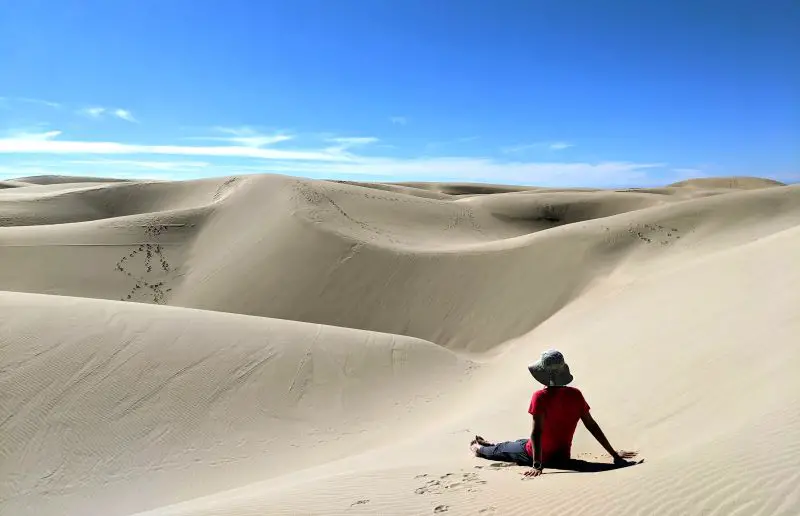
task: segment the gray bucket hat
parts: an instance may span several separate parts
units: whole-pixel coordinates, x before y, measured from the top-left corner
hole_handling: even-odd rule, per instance
[[[573,381],[573,377],[570,372],[569,367],[566,363],[563,354],[556,350],[549,350],[542,353],[541,358],[528,366],[528,370],[537,381],[546,386],[555,387],[565,386]]]

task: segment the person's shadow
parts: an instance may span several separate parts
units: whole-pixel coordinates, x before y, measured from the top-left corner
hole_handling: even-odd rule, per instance
[[[560,471],[548,471],[544,474],[582,473],[591,473],[602,472],[626,468],[637,465],[642,464],[645,459],[636,460],[621,464],[594,462],[590,462],[578,459],[570,459],[559,461],[552,464],[544,464],[548,470],[553,469]]]

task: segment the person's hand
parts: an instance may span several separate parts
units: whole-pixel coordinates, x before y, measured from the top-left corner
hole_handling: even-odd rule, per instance
[[[529,478],[534,478],[539,476],[543,474],[543,469],[539,468],[532,467],[532,468],[524,473],[524,477]]]
[[[628,465],[632,464],[629,459],[635,458],[639,452],[631,451],[619,450],[614,458],[614,463],[617,465]]]

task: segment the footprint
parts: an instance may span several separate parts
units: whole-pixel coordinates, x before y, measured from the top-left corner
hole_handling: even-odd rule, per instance
[[[439,505],[434,508],[434,513],[443,513],[448,511],[449,510],[449,506],[445,505]]]
[[[492,506],[478,510],[479,514],[488,514],[496,512],[496,507]]]
[[[353,506],[367,504],[371,500],[367,499],[361,499],[363,500],[358,500],[350,505]]]

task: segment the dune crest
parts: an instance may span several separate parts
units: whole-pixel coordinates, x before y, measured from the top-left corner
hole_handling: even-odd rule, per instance
[[[793,514],[799,511],[800,419],[797,415],[800,317],[800,188],[757,178],[696,179],[660,188],[618,190],[564,189],[440,183],[360,183],[262,175],[175,182],[43,177],[5,181],[0,191],[0,433],[0,512],[19,515],[384,514],[529,514],[532,496],[549,512],[621,514]],[[615,446],[638,448],[648,461],[634,468],[601,474],[550,475],[522,484],[515,468],[494,468],[470,458],[465,445],[477,431],[498,439],[523,438],[529,424],[524,409],[534,386],[524,366],[549,346],[564,350],[581,387]],[[574,447],[583,457],[599,457],[600,448],[580,430]]]

